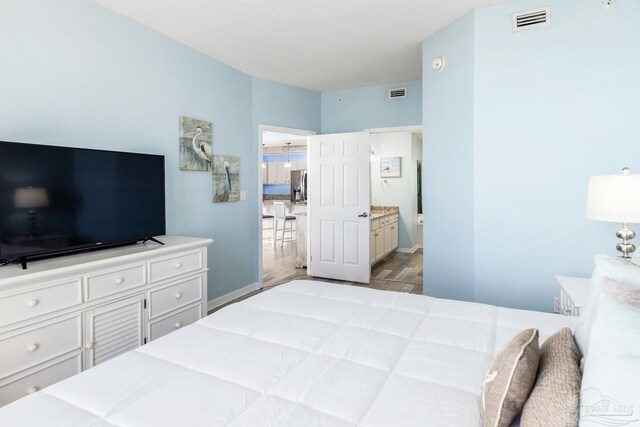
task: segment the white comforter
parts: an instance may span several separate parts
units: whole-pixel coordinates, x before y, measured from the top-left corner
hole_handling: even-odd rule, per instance
[[[122,426],[139,427],[184,426],[458,426],[465,427],[480,426],[480,392],[485,373],[495,352],[511,337],[524,328],[540,328],[541,341],[564,326],[572,326],[573,318],[413,295],[307,281],[295,281],[225,308],[199,322],[0,409],[0,426]]]

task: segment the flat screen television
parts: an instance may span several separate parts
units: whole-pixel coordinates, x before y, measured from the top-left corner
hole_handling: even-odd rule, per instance
[[[25,269],[25,260],[72,252],[127,244],[165,234],[165,195],[164,156],[9,142],[0,142],[0,265],[15,261],[20,261]]]

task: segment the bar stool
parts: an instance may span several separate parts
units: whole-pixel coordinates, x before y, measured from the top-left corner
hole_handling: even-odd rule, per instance
[[[292,215],[286,215],[286,211],[284,202],[274,202],[275,213],[274,236],[274,247],[276,244],[277,240],[281,240],[281,246],[283,246],[285,241],[292,242],[295,240],[294,235],[295,229],[294,225],[295,223],[296,217]],[[287,240],[285,237],[285,233],[289,233],[289,237]],[[278,232],[281,231],[281,237],[278,237]],[[282,226],[280,229],[280,223]]]
[[[274,232],[275,226],[275,219],[274,215],[264,213],[262,214],[263,224],[263,240],[267,240],[268,239],[273,238],[275,231]],[[267,229],[267,227],[265,227],[265,220],[271,220],[271,224],[269,228],[271,228],[271,236],[265,236],[265,232]]]

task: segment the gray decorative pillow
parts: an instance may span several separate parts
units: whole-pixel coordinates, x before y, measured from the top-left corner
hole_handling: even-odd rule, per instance
[[[508,427],[516,416],[521,410],[530,393],[535,381],[539,363],[540,352],[538,343],[539,333],[537,329],[527,329],[515,336],[500,352],[495,358],[487,374],[482,393],[482,408],[483,426],[488,427]]]
[[[553,426],[558,427],[578,427],[579,413],[579,396],[581,384],[580,357],[572,332],[569,328],[563,328],[544,342],[540,349],[540,360],[536,382],[530,395],[523,408],[521,419],[521,427]]]

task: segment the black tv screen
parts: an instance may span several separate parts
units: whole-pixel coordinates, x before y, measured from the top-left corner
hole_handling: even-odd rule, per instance
[[[0,262],[22,257],[39,257],[59,253],[135,242],[145,238],[165,234],[165,199],[164,156],[84,149],[10,142],[0,142]]]

